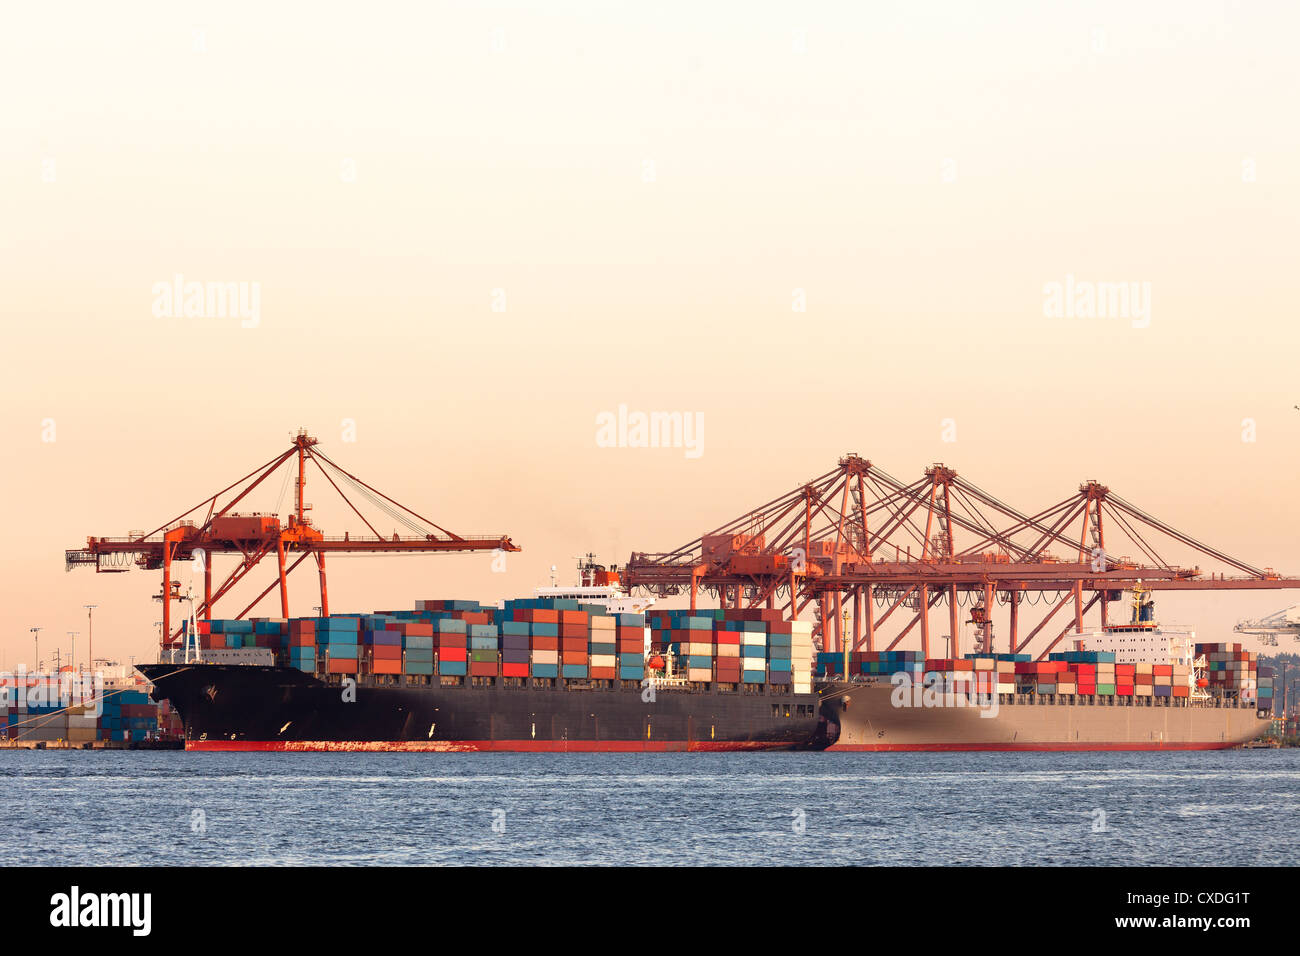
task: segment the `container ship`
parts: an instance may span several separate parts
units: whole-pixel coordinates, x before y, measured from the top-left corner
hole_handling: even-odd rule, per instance
[[[581,586],[541,588],[532,599],[506,601],[499,609],[459,600],[420,600],[413,611],[291,619],[196,621],[193,638],[163,662],[138,666],[160,699],[168,699],[181,716],[186,749],[236,751],[720,751],[824,748],[829,742],[812,682],[812,624],[781,621],[777,611],[669,611],[646,616],[649,600],[626,595],[603,569],[588,567]]]
[[[1135,587],[1131,621],[1074,635],[1075,649],[1034,662],[1028,655],[974,654],[962,659],[921,659],[912,651],[850,654],[846,671],[841,655],[820,654],[818,672],[834,678],[818,685],[832,749],[853,751],[1072,750],[1203,750],[1236,747],[1268,731],[1272,708],[1271,687],[1261,688],[1256,656],[1235,644],[1198,644],[1191,629],[1157,624],[1150,592]]]
[[[650,600],[623,594],[615,576],[588,564],[578,587],[538,589],[534,597],[489,607],[463,600],[419,600],[414,610],[317,618],[196,621],[192,640],[165,661],[138,668],[181,716],[187,750],[629,751],[720,751],[790,749],[862,751],[1217,749],[1238,746],[1268,729],[1256,693],[1256,658],[1236,645],[1196,644],[1190,629],[1157,625],[1149,593],[1136,590],[1132,621],[1073,636],[1075,649],[1032,662],[1028,655],[973,654],[960,659],[922,659],[912,651],[814,654],[812,626],[771,609],[654,610]]]

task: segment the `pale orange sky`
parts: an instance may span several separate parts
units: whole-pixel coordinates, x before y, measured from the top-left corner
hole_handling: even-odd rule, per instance
[[[300,424],[359,476],[458,532],[507,532],[525,549],[498,575],[478,556],[340,559],[330,569],[335,610],[404,606],[423,596],[520,596],[588,549],[620,565],[632,550],[667,550],[859,452],[902,479],[938,460],[1027,512],[1060,500],[1089,477],[1230,554],[1297,574],[1296,272],[1300,166],[1295,7],[1217,3],[1097,3],[1076,11],[1022,4],[870,4],[611,7],[586,3],[384,6],[138,5],[129,16],[90,3],[12,10],[0,39],[0,307],[3,311],[4,536],[0,538],[0,665],[31,659],[30,626],[43,625],[42,656],[86,625],[80,605],[96,602],[96,653],[147,658],[155,650],[156,576],[63,573],[64,548],[160,523],[276,453]],[[704,451],[596,447],[595,415],[619,407],[704,414]],[[259,283],[260,319],[154,317],[152,287],[179,272],[191,281]],[[1044,317],[1044,284],[1077,280],[1151,283],[1151,320]],[[1222,640],[1233,621],[1300,601],[1292,592],[1165,597],[1161,614]],[[328,533],[357,529],[318,481],[309,494]],[[310,575],[295,581],[294,614],[316,603]],[[342,442],[342,420],[356,421],[357,442]]]

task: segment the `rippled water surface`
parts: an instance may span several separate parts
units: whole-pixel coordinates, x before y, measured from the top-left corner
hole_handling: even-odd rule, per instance
[[[165,752],[0,751],[0,841],[10,864],[724,864],[728,865],[823,864],[1294,864],[1300,860],[1300,750],[1189,753],[719,754],[236,754]]]

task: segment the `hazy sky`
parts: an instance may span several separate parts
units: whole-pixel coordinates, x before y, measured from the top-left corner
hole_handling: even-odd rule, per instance
[[[851,450],[906,478],[939,460],[1023,510],[1039,510],[1095,477],[1151,512],[1245,560],[1300,574],[1295,493],[1300,392],[1294,383],[1300,158],[1296,6],[1258,3],[932,4],[323,4],[202,3],[25,5],[8,10],[0,41],[0,304],[4,317],[0,664],[31,660],[31,626],[42,625],[42,657],[86,626],[81,604],[96,601],[97,654],[153,654],[156,575],[64,573],[63,549],[159,524],[275,454],[301,425],[360,477],[456,531],[509,533],[525,549],[498,575],[483,556],[339,559],[329,581],[336,611],[408,606],[419,597],[523,595],[587,549],[621,565],[631,550],[667,550],[825,470]],[[619,407],[703,415],[701,450],[598,447],[596,417]],[[1165,597],[1161,615],[1225,640],[1232,622],[1300,601],[1293,592]],[[158,297],[178,273],[189,283],[242,283],[257,312],[192,315]],[[1134,283],[1130,313],[1050,315],[1049,284]],[[359,528],[319,480],[308,493],[329,533]],[[318,603],[307,567],[292,594],[295,615]],[[273,508],[278,485],[255,504]]]

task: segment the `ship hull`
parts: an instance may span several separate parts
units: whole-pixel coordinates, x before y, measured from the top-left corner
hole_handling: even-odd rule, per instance
[[[822,713],[832,727],[832,751],[1128,751],[1225,749],[1241,745],[1268,729],[1268,719],[1258,717],[1254,707],[1216,706],[1153,706],[1112,703],[1124,698],[1094,698],[1094,703],[1037,701],[1031,696],[1010,695],[982,708],[950,697],[940,706],[927,706],[887,683],[851,684],[836,682],[819,686],[823,696]]]
[[[725,751],[819,749],[827,744],[815,694],[770,693],[756,694],[657,688],[653,700],[644,700],[641,689],[590,688],[574,684],[552,687],[506,686],[500,681],[470,686],[402,686],[359,683],[350,698],[343,688],[288,667],[153,664],[138,668],[154,685],[154,699],[169,699],[184,723],[186,749],[218,751],[356,751],[453,752],[482,751],[589,752]]]

